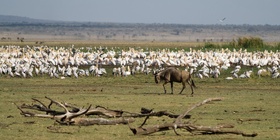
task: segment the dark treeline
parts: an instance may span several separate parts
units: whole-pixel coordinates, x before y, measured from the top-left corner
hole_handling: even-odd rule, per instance
[[[96,28],[154,28],[152,29],[161,28],[175,28],[179,29],[182,28],[187,29],[189,28],[196,32],[200,32],[199,31],[204,29],[217,30],[240,30],[249,32],[268,31],[279,31],[280,29],[280,25],[251,25],[245,24],[241,25],[225,24],[227,25],[217,24],[208,25],[196,24],[169,24],[155,23],[151,24],[137,23],[118,23],[98,22],[59,22],[55,21],[53,22],[0,22],[0,26],[5,27],[26,27],[30,26],[39,27],[75,27]]]

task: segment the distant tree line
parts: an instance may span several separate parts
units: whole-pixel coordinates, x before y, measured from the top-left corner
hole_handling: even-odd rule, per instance
[[[158,29],[165,28],[172,28],[172,29],[176,28],[176,30],[187,29],[189,28],[193,30],[198,32],[202,29],[221,30],[241,30],[249,32],[255,32],[263,30],[268,31],[280,31],[280,25],[250,25],[246,24],[240,25],[233,25],[229,24],[225,25],[217,24],[209,25],[189,24],[153,24],[133,23],[117,23],[97,22],[57,22],[39,23],[19,22],[14,23],[0,22],[0,27],[24,27],[28,26],[41,27],[39,26],[46,27],[76,27],[97,28],[144,28],[148,29],[151,28],[155,29],[160,28]]]

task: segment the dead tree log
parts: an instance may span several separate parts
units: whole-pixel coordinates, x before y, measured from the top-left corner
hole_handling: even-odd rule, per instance
[[[141,111],[140,113],[136,113],[124,112],[128,114],[122,116],[127,117],[131,117],[136,118],[138,117],[157,116],[157,117],[166,116],[170,118],[176,118],[180,115],[170,113],[166,111],[155,111],[152,109],[150,109],[144,108],[142,106]],[[186,115],[182,118],[188,119],[192,116],[190,115]]]
[[[184,129],[188,131],[193,134],[209,134],[207,135],[214,134],[232,134],[241,135],[247,137],[253,137],[257,136],[257,133],[250,133],[252,134],[247,133],[237,130],[222,130],[222,128],[232,128],[234,127],[230,125],[214,126],[202,126],[190,124],[180,124],[176,126],[176,129]],[[144,128],[142,127],[134,128],[130,128],[134,135],[147,135],[152,134],[158,132],[170,130],[175,130],[175,127],[173,123],[165,123],[167,124],[156,125],[149,127]],[[178,135],[176,131],[174,131],[177,135]]]
[[[43,102],[37,99],[33,98],[31,99],[37,102],[40,104],[32,104],[30,105],[26,104],[22,104],[20,108],[23,109],[28,109],[35,110],[39,111],[44,112],[47,114],[54,115],[62,115],[66,113],[64,109],[64,111],[59,111],[51,109],[52,105],[55,104],[56,104],[61,107],[66,108],[72,113],[79,112],[80,110],[80,108],[70,104],[64,102],[62,103],[55,101],[48,97],[44,97],[49,100],[51,100],[50,101],[49,105],[44,104]],[[122,117],[123,111],[121,110],[113,110],[100,106],[96,106],[96,108],[91,108],[84,114],[87,116],[92,115],[96,115],[111,118]],[[72,110],[69,110],[70,109]]]
[[[22,107],[16,105],[19,110],[21,111],[21,115],[28,117],[32,117],[49,118],[56,120],[59,124],[66,125],[78,125],[82,126],[95,125],[109,125],[122,124],[126,124],[130,123],[134,121],[134,119],[128,118],[120,118],[111,120],[102,118],[85,118],[80,116],[87,114],[86,113],[90,110],[91,106],[91,104],[87,109],[71,107],[72,109],[76,111],[69,111],[65,104],[56,101],[51,99],[52,98],[45,97],[51,101],[51,102],[48,106],[48,107],[45,105],[40,101],[36,99],[32,99],[35,101],[40,103],[42,105],[27,105],[25,104],[21,106]],[[23,110],[23,108],[34,109],[32,110],[43,111],[47,113],[45,114],[40,114],[27,111]],[[51,104],[56,104],[57,106],[61,107],[65,110],[63,111],[56,111],[51,109]]]
[[[215,127],[209,126],[200,126],[189,123],[182,123],[182,118],[184,118],[189,112],[197,107],[201,106],[209,102],[214,101],[218,101],[223,100],[220,98],[211,98],[204,100],[204,101],[193,106],[183,113],[176,118],[174,122],[170,123],[165,123],[163,124],[146,127],[143,127],[149,117],[147,117],[142,125],[136,128],[130,128],[134,135],[147,135],[152,134],[158,132],[170,130],[174,130],[174,132],[178,135],[179,135],[176,131],[176,129],[184,129],[190,132],[191,133],[210,134],[235,134],[244,136],[249,137],[254,137],[258,135],[256,133],[248,134],[241,131],[235,130],[222,130],[222,128],[232,128],[234,127],[230,125],[226,125],[214,126]]]
[[[232,134],[241,135],[245,137],[253,137],[257,136],[257,133],[246,133],[242,131],[236,130],[222,130],[222,128],[233,128],[235,127],[231,125],[227,125],[211,126],[202,126],[190,124],[189,123],[186,127],[186,131],[187,130],[192,133],[210,134]]]
[[[72,124],[75,125],[81,126],[98,125],[109,125],[126,124],[131,123],[135,121],[133,118],[119,118],[113,119],[97,118],[78,118],[74,119],[74,120]],[[64,124],[63,122],[59,124]]]
[[[99,115],[109,117],[111,118],[122,117],[123,111],[121,110],[113,110],[100,106],[96,106],[96,108],[89,110],[86,114],[87,116],[92,115]]]
[[[173,114],[166,111],[154,111],[153,109],[149,109],[145,108],[142,107],[140,113],[134,113],[126,111],[120,110],[113,110],[105,107],[99,106],[94,107],[96,108],[90,108],[85,114],[86,116],[95,115],[102,117],[110,118],[129,117],[135,118],[138,117],[157,116],[159,116],[157,117],[166,116],[172,118],[176,118],[180,115],[176,114]],[[44,97],[49,100],[50,100],[50,103],[48,105],[37,99],[33,98],[31,99],[37,103],[29,105],[27,104],[22,104],[20,108],[23,109],[38,110],[36,111],[44,112],[47,114],[56,115],[60,115],[65,114],[65,111],[59,111],[52,109],[51,108],[53,104],[57,104],[53,100],[47,97]],[[76,112],[80,111],[80,108],[75,106],[68,103],[63,102],[59,104],[61,104],[68,108],[69,112],[75,113]],[[191,117],[190,115],[186,115],[182,118],[186,118],[187,119]]]
[[[98,106],[91,110],[91,105],[86,108],[80,108],[66,103],[62,103],[51,99],[52,98],[44,97],[51,102],[47,105],[39,100],[33,98],[34,101],[40,104],[34,104],[30,105],[24,104],[16,107],[20,110],[22,115],[28,117],[33,117],[50,118],[56,120],[59,124],[64,125],[77,125],[81,126],[96,125],[107,125],[124,124],[128,124],[134,122],[134,117],[146,117],[145,121],[140,126],[136,128],[132,128],[129,126],[131,131],[136,135],[147,135],[163,131],[172,130],[178,135],[179,135],[176,131],[176,129],[183,129],[193,134],[233,134],[240,135],[248,137],[254,137],[258,135],[255,133],[248,134],[238,130],[230,130],[228,129],[224,130],[223,128],[233,128],[234,126],[230,125],[206,126],[196,125],[189,122],[183,122],[182,119],[190,117],[189,112],[194,109],[210,102],[215,101],[221,101],[221,98],[210,98],[203,101],[199,103],[194,105],[179,115],[175,115],[167,112],[168,111],[162,111],[156,112],[151,109],[142,108],[140,113],[133,113],[127,112],[120,110],[112,110],[104,107]],[[171,118],[177,118],[172,122],[167,122],[162,124],[145,127],[143,127],[146,123],[150,116],[162,116],[165,115]],[[104,116],[107,118],[113,118],[115,119],[95,118],[87,118],[88,115],[93,115]],[[63,108],[63,111],[59,111],[52,109],[52,105],[56,105],[61,108]],[[44,114],[36,113],[25,110],[28,109],[39,112],[44,112]],[[129,118],[123,116],[124,112],[128,114]]]

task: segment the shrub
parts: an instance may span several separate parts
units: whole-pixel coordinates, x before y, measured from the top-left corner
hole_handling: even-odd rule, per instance
[[[264,46],[263,40],[257,37],[241,37],[243,38],[238,38],[237,43],[238,46],[244,48],[263,48]]]
[[[205,49],[211,49],[218,48],[220,46],[210,43],[205,43],[205,47],[204,45]]]
[[[280,50],[280,43],[277,43],[276,47],[275,48],[276,50]]]

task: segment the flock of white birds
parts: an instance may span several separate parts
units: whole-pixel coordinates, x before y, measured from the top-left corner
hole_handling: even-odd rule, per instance
[[[247,52],[247,50],[233,50],[225,49],[204,51],[191,49],[188,51],[182,50],[158,49],[157,51],[153,50],[137,48],[129,48],[126,50],[121,50],[117,48],[97,47],[75,48],[74,46],[66,48],[62,47],[36,46],[28,46],[23,47],[12,45],[0,46],[0,77],[13,77],[30,78],[36,76],[41,76],[46,75],[49,77],[63,79],[67,77],[74,77],[76,78],[88,76],[101,76],[105,74],[112,74],[116,76],[127,76],[142,73],[148,74],[169,66],[182,67],[193,75],[199,78],[218,78],[222,70],[228,72],[226,78],[227,79],[244,78],[249,78],[254,74],[260,77],[261,76],[270,76],[273,78],[279,78],[280,60],[280,52],[266,51]],[[114,67],[110,73],[104,68],[106,66]],[[233,71],[227,71],[229,67]],[[240,70],[244,68],[247,70]],[[254,73],[253,70],[258,71]]]

